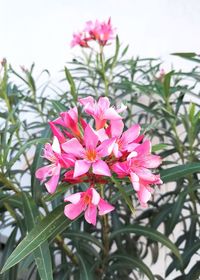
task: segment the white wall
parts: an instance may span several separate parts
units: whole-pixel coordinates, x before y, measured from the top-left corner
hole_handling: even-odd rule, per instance
[[[21,0],[0,0],[0,58],[7,57],[8,61],[16,66],[23,65],[28,67],[34,61],[39,69],[48,68],[54,76],[70,58],[72,53],[78,53],[78,49],[72,51],[69,46],[73,31],[81,29],[85,21],[98,19],[103,20],[111,16],[113,24],[117,27],[117,31],[122,41],[126,44],[130,43],[131,49],[131,53],[142,56],[152,56],[161,57],[170,64],[174,60],[179,66],[180,60],[167,55],[172,52],[195,51],[200,54],[199,46],[200,4],[200,0],[100,0]]]

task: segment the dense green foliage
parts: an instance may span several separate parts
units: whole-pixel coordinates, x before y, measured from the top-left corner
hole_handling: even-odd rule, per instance
[[[127,58],[127,48],[122,49],[117,38],[114,55],[108,58],[105,54],[86,51],[71,62],[63,72],[62,88],[67,90],[59,90],[47,82],[42,82],[49,73],[45,70],[38,79],[34,77],[34,64],[30,70],[23,70],[21,74],[16,73],[4,60],[2,64],[0,86],[0,229],[8,228],[10,234],[4,248],[1,266],[3,270],[0,279],[6,280],[26,279],[41,279],[45,280],[58,279],[124,279],[143,279],[143,275],[149,279],[172,279],[172,273],[177,269],[177,275],[173,279],[195,280],[200,278],[200,262],[196,260],[200,245],[200,224],[199,213],[200,191],[199,179],[200,165],[200,122],[199,103],[200,59],[195,53],[175,54],[195,62],[196,67],[189,72],[183,72],[174,70],[158,77],[162,64],[156,59]],[[142,209],[136,203],[133,190],[127,181],[120,187],[117,180],[107,187],[113,194],[112,202],[116,207],[116,211],[100,219],[96,228],[88,224],[81,218],[71,222],[63,214],[63,197],[66,191],[72,188],[85,190],[84,184],[74,186],[66,183],[60,183],[57,193],[50,196],[35,178],[35,171],[43,164],[42,151],[43,145],[51,135],[48,126],[48,120],[53,119],[61,112],[76,104],[78,98],[89,95],[96,97],[107,95],[113,104],[125,102],[128,107],[126,118],[127,126],[133,123],[139,123],[147,135],[154,143],[153,149],[155,153],[162,156],[161,177],[165,184],[155,189],[155,193],[147,209]],[[167,249],[165,264],[166,270],[161,276],[162,271],[153,274],[148,263],[158,263],[164,245]],[[135,209],[129,209],[127,202],[132,201]]]

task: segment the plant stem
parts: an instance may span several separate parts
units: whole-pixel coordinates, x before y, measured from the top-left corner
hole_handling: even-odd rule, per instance
[[[103,252],[102,261],[102,274],[105,270],[106,266],[106,260],[109,254],[110,243],[109,240],[109,230],[108,215],[103,215],[101,220],[102,226],[102,239],[104,248]],[[101,185],[101,197],[104,198],[104,187],[105,186]]]
[[[103,50],[103,46],[100,46],[100,54],[99,52],[101,67],[102,73],[105,89],[105,96],[109,97],[108,96],[108,83],[109,85],[108,81],[107,76],[106,78],[105,67],[104,57]]]
[[[13,183],[6,178],[5,178],[4,174],[0,173],[0,181],[7,187],[11,190],[12,190],[16,193],[20,193],[20,190],[16,187],[15,186]]]
[[[64,241],[60,235],[57,235],[55,239],[56,239],[56,243],[62,248],[60,249],[63,249],[66,254],[70,259],[73,263],[74,265],[78,265],[78,260],[76,256],[75,256],[64,242]]]

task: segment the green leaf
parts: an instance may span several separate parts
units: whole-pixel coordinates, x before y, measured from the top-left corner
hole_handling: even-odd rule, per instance
[[[16,236],[18,228],[19,227],[15,227],[9,237],[7,241],[6,242],[5,246],[2,251],[1,261],[0,266],[0,270],[8,257],[12,252],[13,251],[15,246],[16,246]],[[8,271],[3,274],[1,275],[0,280],[9,280],[9,273]]]
[[[60,206],[56,208],[47,216],[38,223],[28,234],[20,243],[17,247],[9,257],[3,268],[1,273],[7,270],[22,260],[39,246],[45,242],[49,238],[54,239],[56,235],[60,233],[66,229],[72,222],[67,219],[65,215],[64,217],[63,210],[63,205],[60,205]]]
[[[171,55],[179,56],[179,57],[192,61],[199,63],[200,63],[200,59],[194,57],[197,57],[197,54],[193,52],[189,52],[187,53],[172,53]]]
[[[189,273],[187,275],[185,279],[186,280],[186,279],[189,280],[199,280],[200,274],[200,261],[198,261],[191,269]]]
[[[181,178],[186,177],[191,174],[195,173],[199,173],[200,171],[200,163],[196,162],[194,163],[190,163],[182,165],[181,165],[167,169],[163,170],[160,171],[161,178],[163,181],[165,183],[173,181],[176,181]]]
[[[111,69],[113,69],[117,61],[119,52],[120,45],[119,41],[119,37],[117,35],[116,37],[116,43],[115,52],[111,66]]]
[[[163,82],[164,90],[164,95],[166,99],[168,99],[171,93],[170,90],[170,85],[172,74],[173,76],[174,71],[172,71],[170,72],[165,75],[164,76],[164,84]]]
[[[120,265],[124,266],[122,267],[130,266],[130,264],[133,269],[137,268],[147,276],[150,280],[154,280],[154,277],[152,273],[146,264],[143,262],[138,258],[131,256],[115,254],[111,256],[110,259],[114,259],[119,260]],[[115,265],[116,264],[112,265],[115,266]]]
[[[183,192],[177,197],[179,198],[175,201],[171,210],[171,216],[169,220],[170,222],[168,226],[167,225],[166,230],[168,234],[168,235],[173,231],[174,227],[178,224],[179,216],[182,210],[184,202],[185,202],[185,197],[186,199],[187,192]]]
[[[183,252],[182,257],[184,267],[187,266],[187,265],[189,261],[199,249],[200,247],[200,241],[198,241],[194,243],[193,246],[192,246],[187,250]],[[166,271],[166,274],[164,275],[168,276],[176,267],[177,269],[178,263],[177,265],[176,261],[172,261],[170,265],[168,267]]]
[[[53,276],[52,267],[51,257],[48,243],[46,240],[42,245],[38,246],[38,247],[33,253],[40,277],[43,280],[53,280]],[[31,231],[32,229],[36,224],[37,218],[38,220],[40,214],[36,205],[33,199],[26,194],[26,192],[23,192],[22,195],[23,204],[25,221],[28,231]]]
[[[67,68],[66,66],[64,69],[65,73],[65,75],[70,85],[70,89],[72,97],[74,102],[77,103],[77,98],[76,87],[73,79],[68,69]]]
[[[119,182],[113,177],[112,176],[112,180],[115,184],[121,194],[123,198],[127,204],[133,215],[134,213],[135,215],[135,208],[133,206],[132,201],[128,195],[127,194],[123,187],[121,186],[121,182]]]
[[[36,149],[32,165],[31,166],[31,189],[32,195],[36,202],[39,202],[41,198],[42,193],[42,189],[39,180],[37,180],[35,175],[36,171],[42,164],[44,160],[42,156],[41,158],[42,152],[42,150],[45,144],[39,143],[36,148]],[[51,130],[49,126],[49,124],[42,133],[41,135],[41,139],[49,139],[49,138],[51,134]]]
[[[20,157],[24,152],[24,151],[32,145],[34,145],[40,143],[46,143],[48,139],[40,138],[32,140],[31,140],[24,144],[23,145],[19,150],[17,153],[7,165],[7,167],[9,170]]]
[[[72,239],[76,238],[80,240],[85,240],[90,242],[96,245],[100,248],[102,249],[104,248],[102,244],[94,237],[90,234],[89,234],[86,232],[78,232],[68,231],[65,235],[67,238]]]
[[[53,107],[56,111],[58,114],[62,112],[66,111],[67,108],[65,108],[67,107],[58,101],[54,100],[52,102]]]
[[[110,238],[112,239],[119,234],[134,233],[139,236],[142,235],[147,237],[148,238],[157,242],[159,242],[163,245],[169,248],[174,255],[182,262],[182,258],[181,257],[178,249],[166,236],[159,232],[154,229],[150,228],[151,227],[146,227],[138,225],[133,225],[129,226],[124,226],[123,228],[119,229],[114,232],[112,232]]]
[[[89,265],[86,261],[85,258],[82,257],[82,255],[77,253],[77,256],[79,260],[80,266],[80,280],[92,280],[94,279],[91,274],[90,270],[90,266]]]
[[[166,149],[164,148],[168,147],[168,144],[160,143],[161,144],[157,144],[153,146],[152,147],[152,151],[153,153],[158,151],[161,150]]]
[[[188,52],[186,53],[172,53],[171,55],[179,56],[185,58],[191,58],[196,56],[196,53],[192,52]]]

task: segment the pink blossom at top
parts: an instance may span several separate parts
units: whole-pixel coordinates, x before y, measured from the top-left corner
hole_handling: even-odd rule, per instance
[[[157,168],[161,163],[161,158],[155,155],[151,155],[151,144],[148,139],[141,144],[136,147],[129,155],[127,158],[127,161],[121,162],[117,162],[112,166],[112,170],[118,174],[118,176],[122,178],[128,175],[132,183],[133,187],[137,193],[141,204],[145,205],[149,199],[151,194],[152,189],[148,186],[151,184],[161,184],[162,182],[159,175],[153,174],[148,168]]]
[[[91,125],[87,125],[86,130],[85,128],[83,141],[85,148],[75,137],[66,142],[62,144],[62,149],[67,153],[71,154],[77,158],[75,162],[74,171],[74,178],[82,175],[87,173],[91,167],[94,174],[107,176],[111,176],[110,170],[106,162],[101,159],[111,154],[115,142],[115,138],[109,139],[104,141],[98,146],[99,141],[98,137],[90,126]]]
[[[63,154],[61,152],[60,145],[57,138],[55,137],[52,145],[48,143],[45,145],[43,157],[47,159],[51,162],[51,164],[40,168],[36,171],[36,178],[43,182],[46,181],[47,177],[51,177],[51,179],[45,183],[46,188],[49,193],[54,193],[56,189],[60,175],[61,167],[68,168],[74,165],[74,159],[72,156]]]
[[[96,223],[97,209],[99,215],[103,215],[108,213],[114,210],[114,207],[107,202],[101,198],[97,191],[93,188],[89,188],[84,192],[79,192],[71,195],[65,198],[65,202],[70,202],[72,203],[66,205],[64,210],[64,214],[70,219],[72,220],[79,216],[83,211],[84,213],[85,211],[84,216],[87,222],[91,224],[96,225]]]
[[[96,129],[98,130],[104,127],[106,123],[107,120],[118,120],[123,118],[118,114],[127,108],[124,106],[121,108],[117,109],[117,110],[112,107],[110,107],[110,102],[108,98],[106,97],[100,97],[98,101],[99,102],[94,101],[93,97],[89,96],[89,97],[79,99],[79,102],[84,106],[83,108],[86,113],[92,116],[95,120]]]
[[[90,39],[91,41],[91,38],[87,38],[85,32],[77,32],[79,33],[74,33],[73,36],[73,38],[71,42],[71,47],[74,47],[78,45],[82,47],[87,48],[89,47],[88,42]]]
[[[104,46],[107,44],[108,40],[110,40],[114,38],[114,30],[111,24],[111,19],[109,18],[108,22],[100,22],[97,20],[94,22],[90,21],[86,22],[86,29],[85,27],[84,31],[88,32],[92,39],[98,41],[99,45]]]

